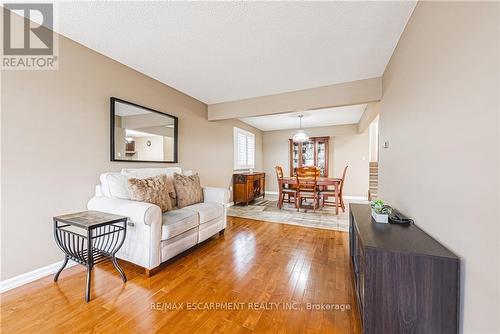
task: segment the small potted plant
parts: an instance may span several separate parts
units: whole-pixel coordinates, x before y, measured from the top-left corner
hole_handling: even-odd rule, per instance
[[[371,202],[371,206],[372,210],[371,209],[373,219],[378,223],[388,223],[388,215],[391,213],[392,209],[389,205],[385,205],[383,201],[379,199],[378,199]]]

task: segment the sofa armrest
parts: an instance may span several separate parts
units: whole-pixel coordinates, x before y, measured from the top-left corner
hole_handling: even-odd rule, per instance
[[[229,191],[228,189],[212,187],[203,187],[204,202],[210,202],[219,203],[225,205],[229,202]]]
[[[128,217],[133,223],[143,223],[147,225],[150,225],[157,221],[161,221],[161,210],[159,206],[149,203],[101,196],[95,196],[89,200],[87,206],[89,210],[100,211]]]
[[[161,262],[161,254],[160,245],[161,241],[162,213],[160,207],[150,203],[100,196],[95,196],[89,200],[87,206],[89,210],[95,210],[124,216],[129,218],[129,221],[133,223],[127,226],[126,238],[124,244],[117,253],[117,257],[128,261],[145,268],[150,269],[158,267]]]

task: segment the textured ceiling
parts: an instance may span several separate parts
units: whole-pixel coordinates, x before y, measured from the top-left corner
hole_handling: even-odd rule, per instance
[[[57,31],[70,38],[198,99],[207,103],[214,103],[272,94],[380,76],[383,71],[413,10],[415,2],[396,1],[336,2],[56,2]]]

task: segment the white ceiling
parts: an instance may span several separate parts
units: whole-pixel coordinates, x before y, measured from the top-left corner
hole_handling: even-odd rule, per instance
[[[130,129],[126,129],[126,133],[125,131],[126,137],[131,137],[135,138],[144,137],[158,136],[160,135],[148,133],[143,131],[139,131]]]
[[[128,104],[117,101],[115,105],[115,114],[118,116],[130,116],[146,114],[150,114],[151,112],[141,108]]]
[[[89,47],[200,100],[208,104],[309,88],[381,76],[401,34],[415,6],[416,1],[381,1],[351,2],[336,1],[330,2],[55,2],[56,26],[55,30]]]
[[[361,105],[356,105],[341,107],[313,110],[302,112],[297,112],[271,115],[245,118],[241,118],[240,120],[263,131],[267,131],[287,129],[299,129],[299,120],[298,115],[303,113],[302,124],[303,128],[349,124],[354,124],[358,123],[366,107],[366,103]]]

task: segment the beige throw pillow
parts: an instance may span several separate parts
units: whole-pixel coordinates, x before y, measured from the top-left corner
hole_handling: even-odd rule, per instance
[[[187,176],[176,173],[174,175],[174,185],[177,198],[177,204],[179,208],[198,203],[203,201],[203,192],[200,184],[200,180],[198,174]]]
[[[170,198],[171,206],[172,209],[176,207],[177,205],[176,192],[175,190],[173,176],[167,176],[167,190],[169,194]]]
[[[159,206],[163,212],[168,211],[172,209],[171,196],[170,192],[174,192],[171,180],[170,185],[166,175],[159,175],[143,179],[133,178],[128,178],[128,190],[131,200],[146,202],[154,204]]]

